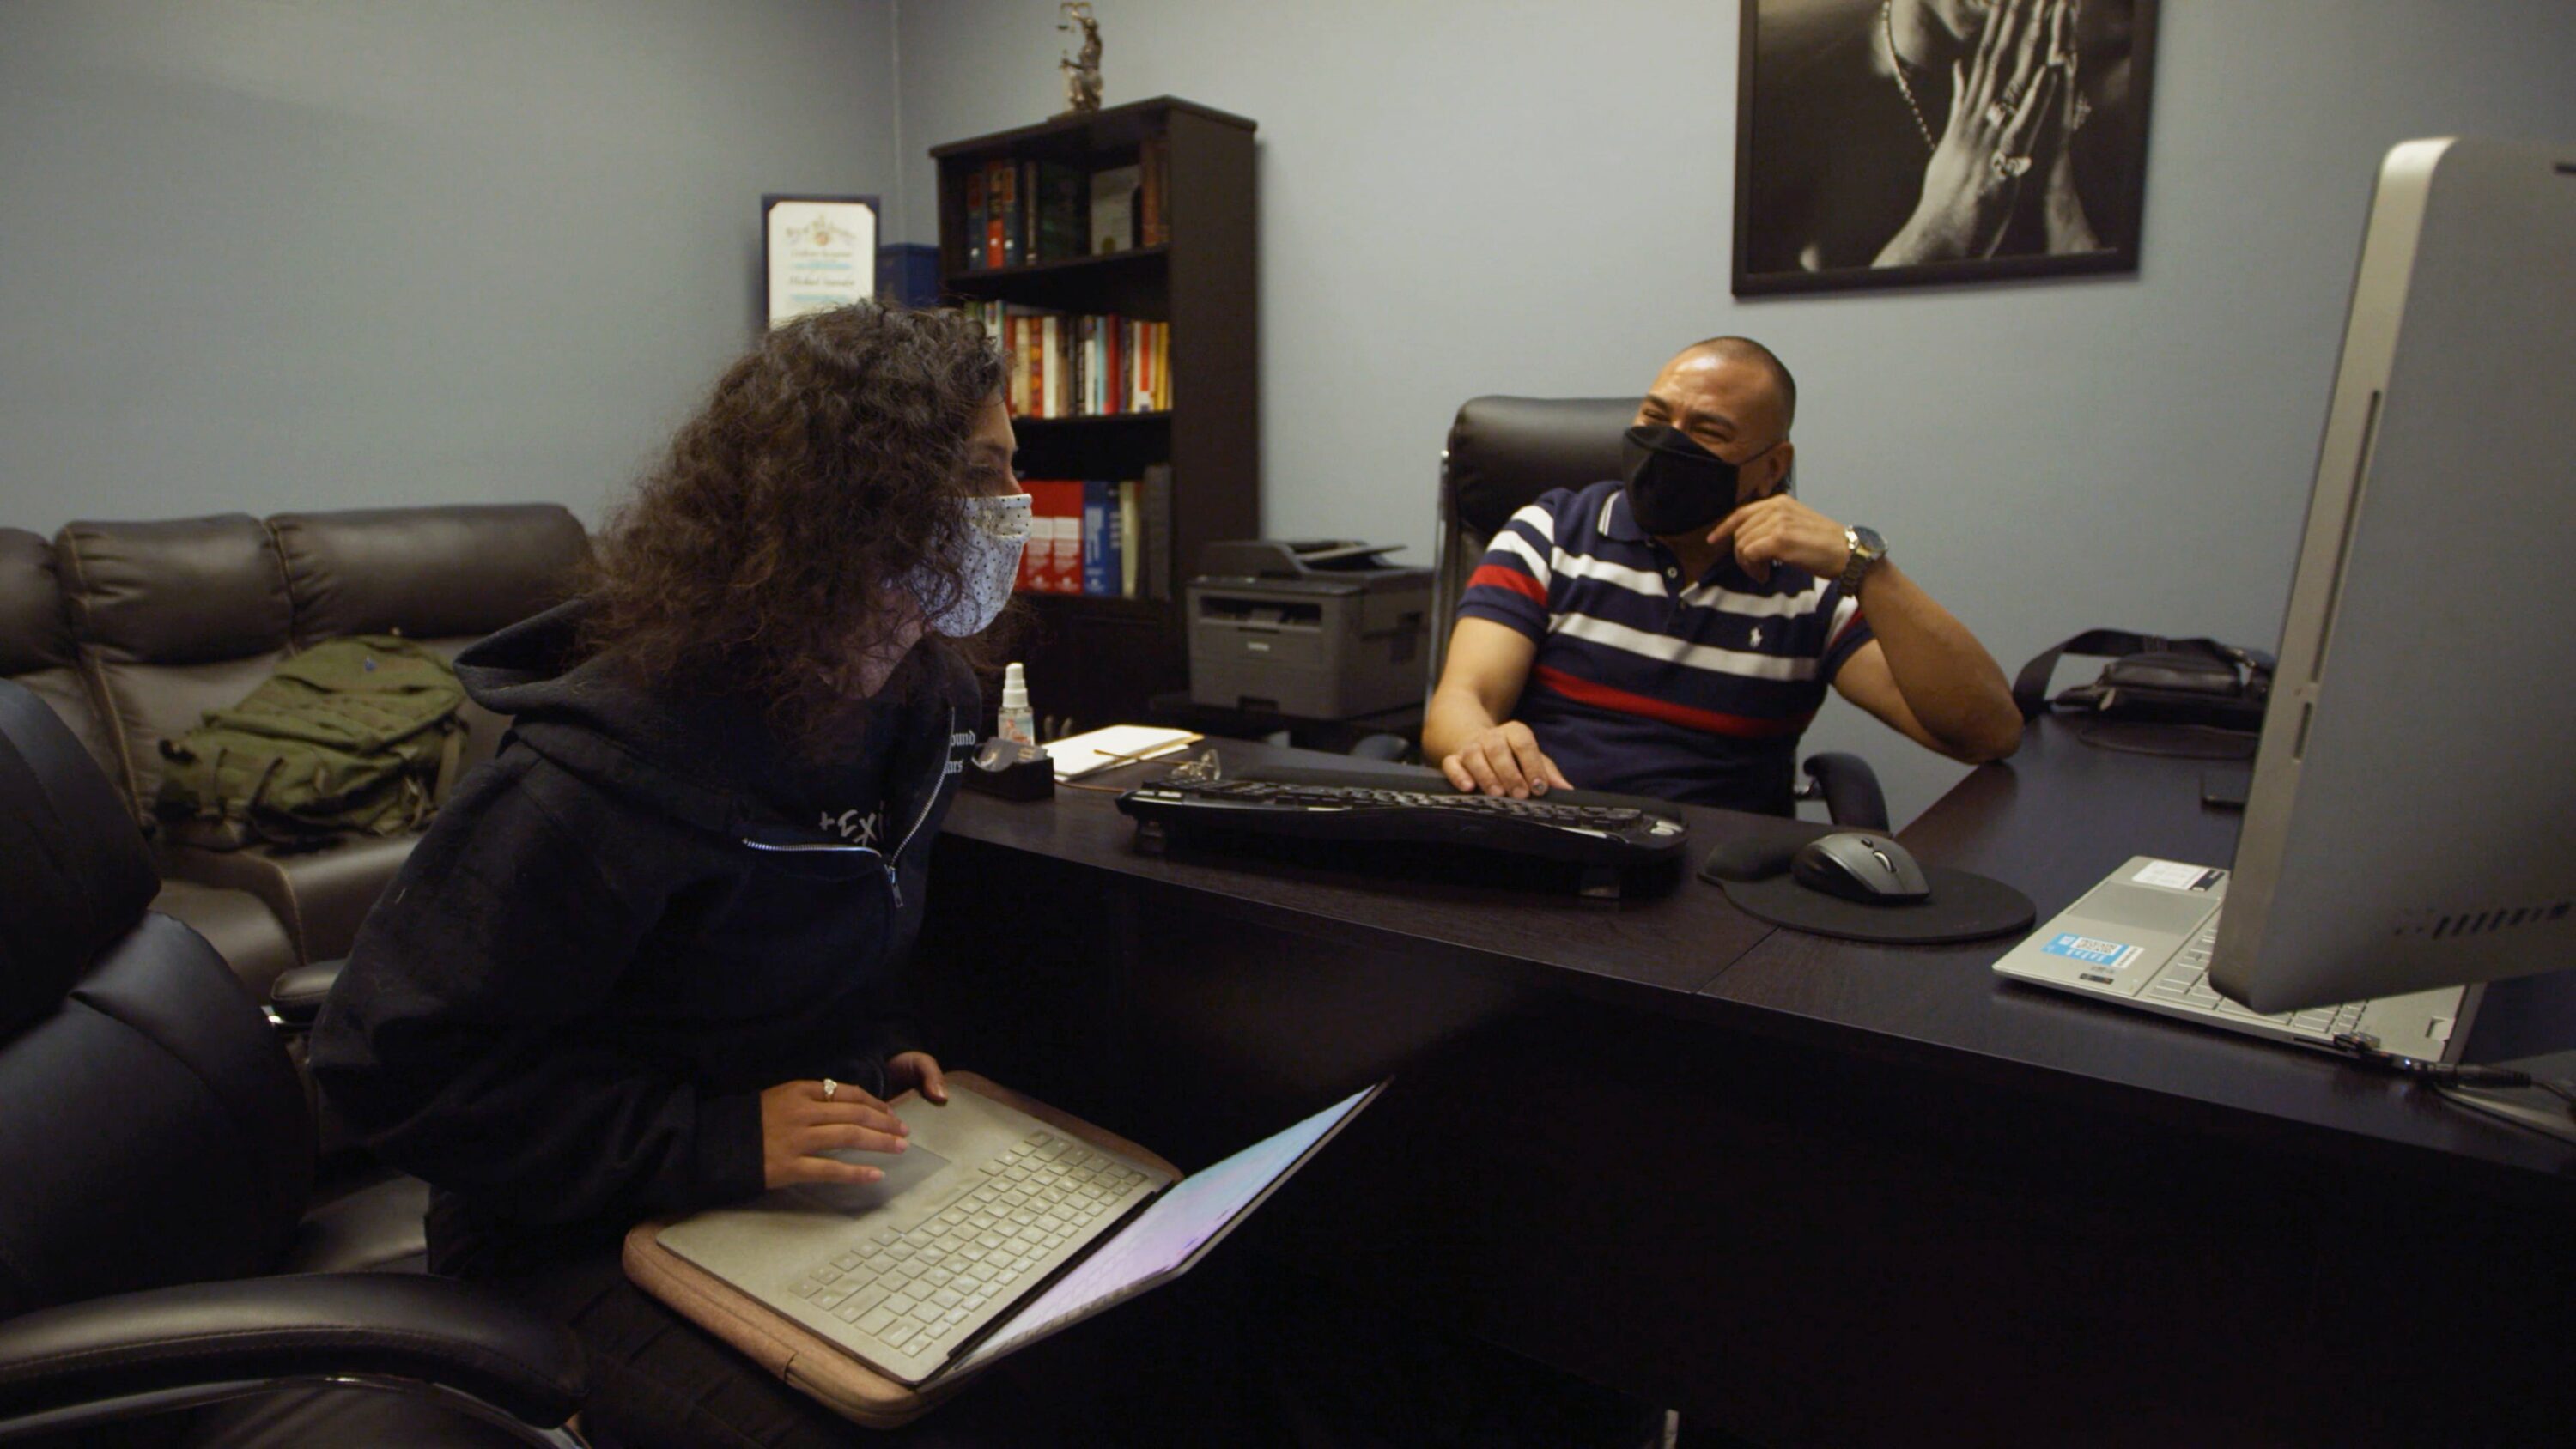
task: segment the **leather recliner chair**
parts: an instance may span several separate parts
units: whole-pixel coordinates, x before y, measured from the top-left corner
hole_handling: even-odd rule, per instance
[[[568,1330],[462,1284],[414,1273],[306,1272],[381,1260],[334,1230],[363,1227],[349,1211],[306,1217],[315,1171],[315,1119],[285,1050],[244,985],[195,931],[147,908],[158,887],[147,847],[113,787],[63,722],[27,689],[0,681],[0,988],[0,1294],[0,1440],[88,1444],[140,1415],[188,1445],[581,1443],[566,1425],[583,1393],[583,1357]]]

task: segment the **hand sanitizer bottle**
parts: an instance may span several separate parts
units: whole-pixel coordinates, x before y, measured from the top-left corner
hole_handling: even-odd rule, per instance
[[[1023,664],[1011,661],[1006,668],[1001,702],[997,719],[996,737],[1032,745],[1037,744],[1035,721],[1029,705]]]

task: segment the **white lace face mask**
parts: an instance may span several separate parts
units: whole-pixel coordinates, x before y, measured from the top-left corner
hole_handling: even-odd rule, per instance
[[[959,589],[943,606],[927,616],[930,629],[947,637],[967,637],[986,629],[1007,605],[1016,583],[1022,551],[1031,531],[1032,501],[1026,493],[970,497],[960,501],[965,526],[955,535],[950,560],[957,570]],[[911,591],[926,608],[946,587],[936,573],[924,567],[913,575]]]

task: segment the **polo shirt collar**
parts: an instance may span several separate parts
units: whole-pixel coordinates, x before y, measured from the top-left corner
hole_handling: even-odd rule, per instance
[[[1693,586],[1715,582],[1738,594],[1782,594],[1802,592],[1811,580],[1801,569],[1774,570],[1771,584],[1757,584],[1734,560],[1731,554],[1721,554],[1702,578],[1691,581]],[[1614,489],[1605,501],[1597,521],[1598,530],[1608,538],[1670,552],[1656,540],[1642,531],[1631,515],[1624,487]]]
[[[1639,544],[1650,544],[1654,541],[1636,524],[1631,515],[1624,486],[1613,488],[1605,502],[1598,524],[1600,531],[1607,537],[1624,542]]]

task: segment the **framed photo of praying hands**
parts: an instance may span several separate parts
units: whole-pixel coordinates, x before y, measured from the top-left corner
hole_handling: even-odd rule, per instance
[[[1737,295],[1934,284],[2137,269],[2157,0],[1741,0],[1733,286]]]

